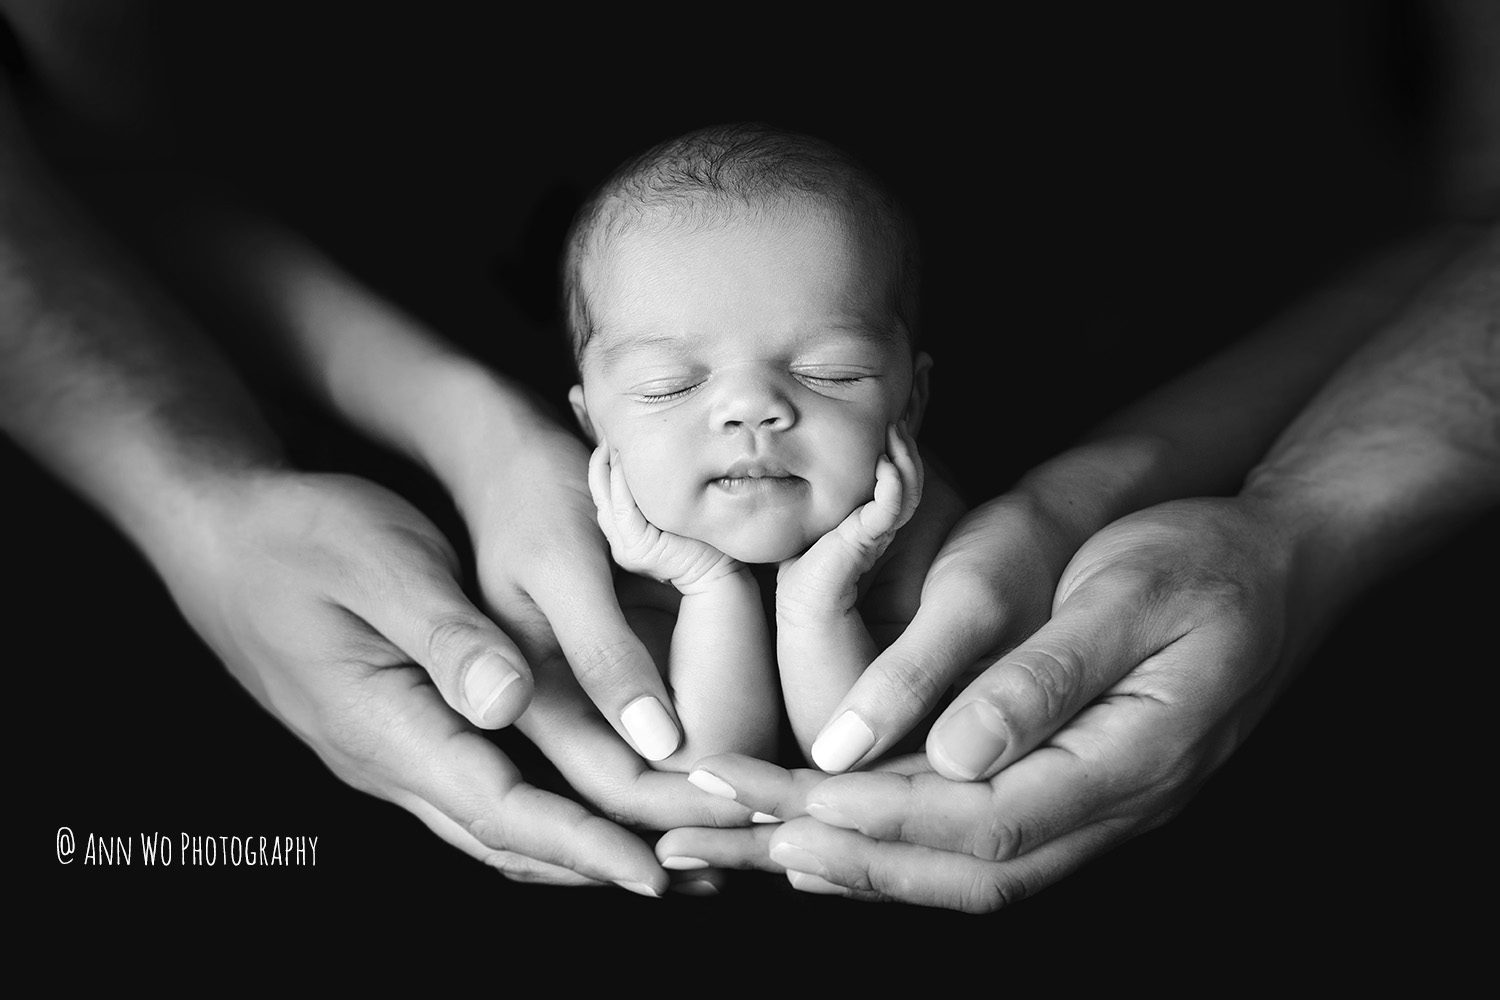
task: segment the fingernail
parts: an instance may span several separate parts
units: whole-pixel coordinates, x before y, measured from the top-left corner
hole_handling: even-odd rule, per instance
[[[1007,744],[1005,723],[999,712],[986,701],[976,700],[970,702],[945,723],[930,742],[930,750],[956,774],[968,780],[972,780],[989,768],[1004,751]]]
[[[815,819],[827,825],[845,829],[858,829],[857,825],[849,820],[833,808],[819,803],[807,803],[806,812]]]
[[[816,875],[797,871],[788,871],[788,878],[791,885],[797,890],[816,894],[847,895],[848,890]]]
[[[690,772],[688,776],[689,782],[704,791],[714,795],[732,800],[737,799],[737,794],[734,788],[726,782],[711,773],[700,769]]]
[[[660,898],[660,894],[648,884],[636,881],[620,880],[615,880],[615,884],[629,891],[637,894],[654,898]]]
[[[681,856],[671,856],[661,862],[663,868],[671,870],[689,870],[700,869],[709,867],[709,863],[705,860],[693,857]]]
[[[768,813],[757,811],[752,814],[751,819],[752,823],[761,824],[779,823],[783,821],[780,818]]]
[[[874,744],[874,733],[853,711],[847,711],[826,728],[815,741],[811,749],[811,756],[820,769],[826,772],[843,772],[865,755]]]
[[[492,721],[491,715],[497,707],[502,694],[509,686],[520,679],[522,675],[504,658],[495,652],[487,652],[481,656],[470,666],[464,681],[464,696],[478,722],[487,723]]]
[[[679,742],[679,734],[670,717],[657,699],[651,696],[642,696],[629,704],[622,712],[620,718],[622,724],[643,757],[653,761],[665,759],[675,751]]]
[[[807,873],[822,872],[824,868],[820,860],[804,849],[792,843],[782,842],[773,846],[770,851],[771,859],[789,870]]]

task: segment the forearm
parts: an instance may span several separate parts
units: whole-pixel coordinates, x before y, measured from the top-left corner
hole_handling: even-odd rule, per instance
[[[767,754],[774,752],[779,708],[770,638],[758,586],[747,569],[743,568],[683,593],[671,639],[668,674],[676,710],[684,730],[684,758],[724,752]]]
[[[1284,433],[1247,481],[1243,496],[1273,512],[1295,556],[1302,597],[1337,607],[1414,555],[1500,501],[1500,225],[1494,226],[1346,364]]]
[[[181,543],[197,497],[224,477],[279,463],[279,450],[243,387],[207,342],[52,178],[31,147],[14,106],[0,93],[0,390],[0,417],[6,433],[103,512],[156,561]]]
[[[478,493],[493,476],[474,467],[476,454],[498,462],[544,433],[560,430],[555,417],[526,387],[486,368],[410,314],[375,293],[300,236],[273,223],[220,204],[194,204],[176,212],[170,234],[174,267],[224,314],[273,351],[289,374],[317,399],[361,432],[431,470],[463,505],[483,502]]]
[[[1033,503],[1077,543],[1120,516],[1173,498],[1233,493],[1280,433],[1339,365],[1393,317],[1461,248],[1472,233],[1441,228],[1390,248],[1359,264],[1240,343],[1101,423],[1073,448],[1029,472],[1017,485],[1016,500]]]

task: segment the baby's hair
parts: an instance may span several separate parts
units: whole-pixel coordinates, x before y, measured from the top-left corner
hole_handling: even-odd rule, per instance
[[[734,211],[806,201],[833,207],[862,224],[890,266],[888,288],[892,313],[904,326],[914,352],[916,348],[920,270],[918,244],[912,223],[883,184],[846,152],[821,139],[755,122],[711,126],[665,141],[624,163],[580,207],[568,232],[562,265],[562,311],[576,364],[595,330],[582,273],[587,258],[604,250],[624,230],[647,216],[692,219],[728,217]]]

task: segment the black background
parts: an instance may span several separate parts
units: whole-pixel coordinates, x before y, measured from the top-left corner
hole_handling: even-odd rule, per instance
[[[392,14],[295,6],[151,5],[149,66],[187,166],[300,228],[369,283],[504,370],[524,375],[560,404],[570,376],[550,322],[555,251],[572,202],[621,158],[660,138],[709,122],[753,118],[823,135],[860,155],[908,201],[926,240],[925,338],[937,364],[923,447],[948,462],[973,497],[988,498],[1114,408],[1247,331],[1361,253],[1422,223],[1430,211],[1425,102],[1435,73],[1414,4],[1070,5],[970,19],[813,24],[749,10],[729,24],[698,24],[692,11],[654,12],[620,25],[469,20],[441,5]],[[237,686],[182,622],[150,570],[104,522],[7,444],[2,461],[13,587],[7,614],[23,836],[10,855],[60,926],[99,925],[115,936],[151,933],[137,918],[147,905],[165,933],[286,935],[272,953],[439,931],[476,966],[576,955],[616,938],[645,949],[665,976],[681,954],[707,951],[765,984],[787,981],[777,962],[804,949],[841,954],[851,980],[887,957],[846,942],[905,944],[901,961],[932,969],[1085,971],[1121,965],[1133,976],[1176,975],[1175,956],[1215,961],[1218,983],[1315,959],[1320,974],[1445,976],[1465,955],[1468,936],[1449,908],[1480,889],[1488,859],[1476,835],[1485,773],[1477,679],[1492,670],[1494,519],[1374,590],[1330,637],[1308,673],[1180,818],[1005,913],[979,918],[903,906],[866,906],[797,894],[771,875],[737,874],[719,898],[644,900],[622,892],[516,887],[442,843],[405,812],[346,788]],[[58,866],[48,840],[64,824],[80,834],[317,835],[317,868],[141,868]],[[303,465],[364,472],[396,486],[457,533],[440,492],[404,464],[352,438],[267,381],[267,407]]]

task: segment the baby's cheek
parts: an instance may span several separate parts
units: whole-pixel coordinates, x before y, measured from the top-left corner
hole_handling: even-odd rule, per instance
[[[640,512],[653,525],[665,531],[681,534],[685,533],[687,513],[682,490],[677,482],[679,478],[666,473],[658,457],[648,451],[627,457],[622,455],[622,465],[625,471],[625,477]]]

